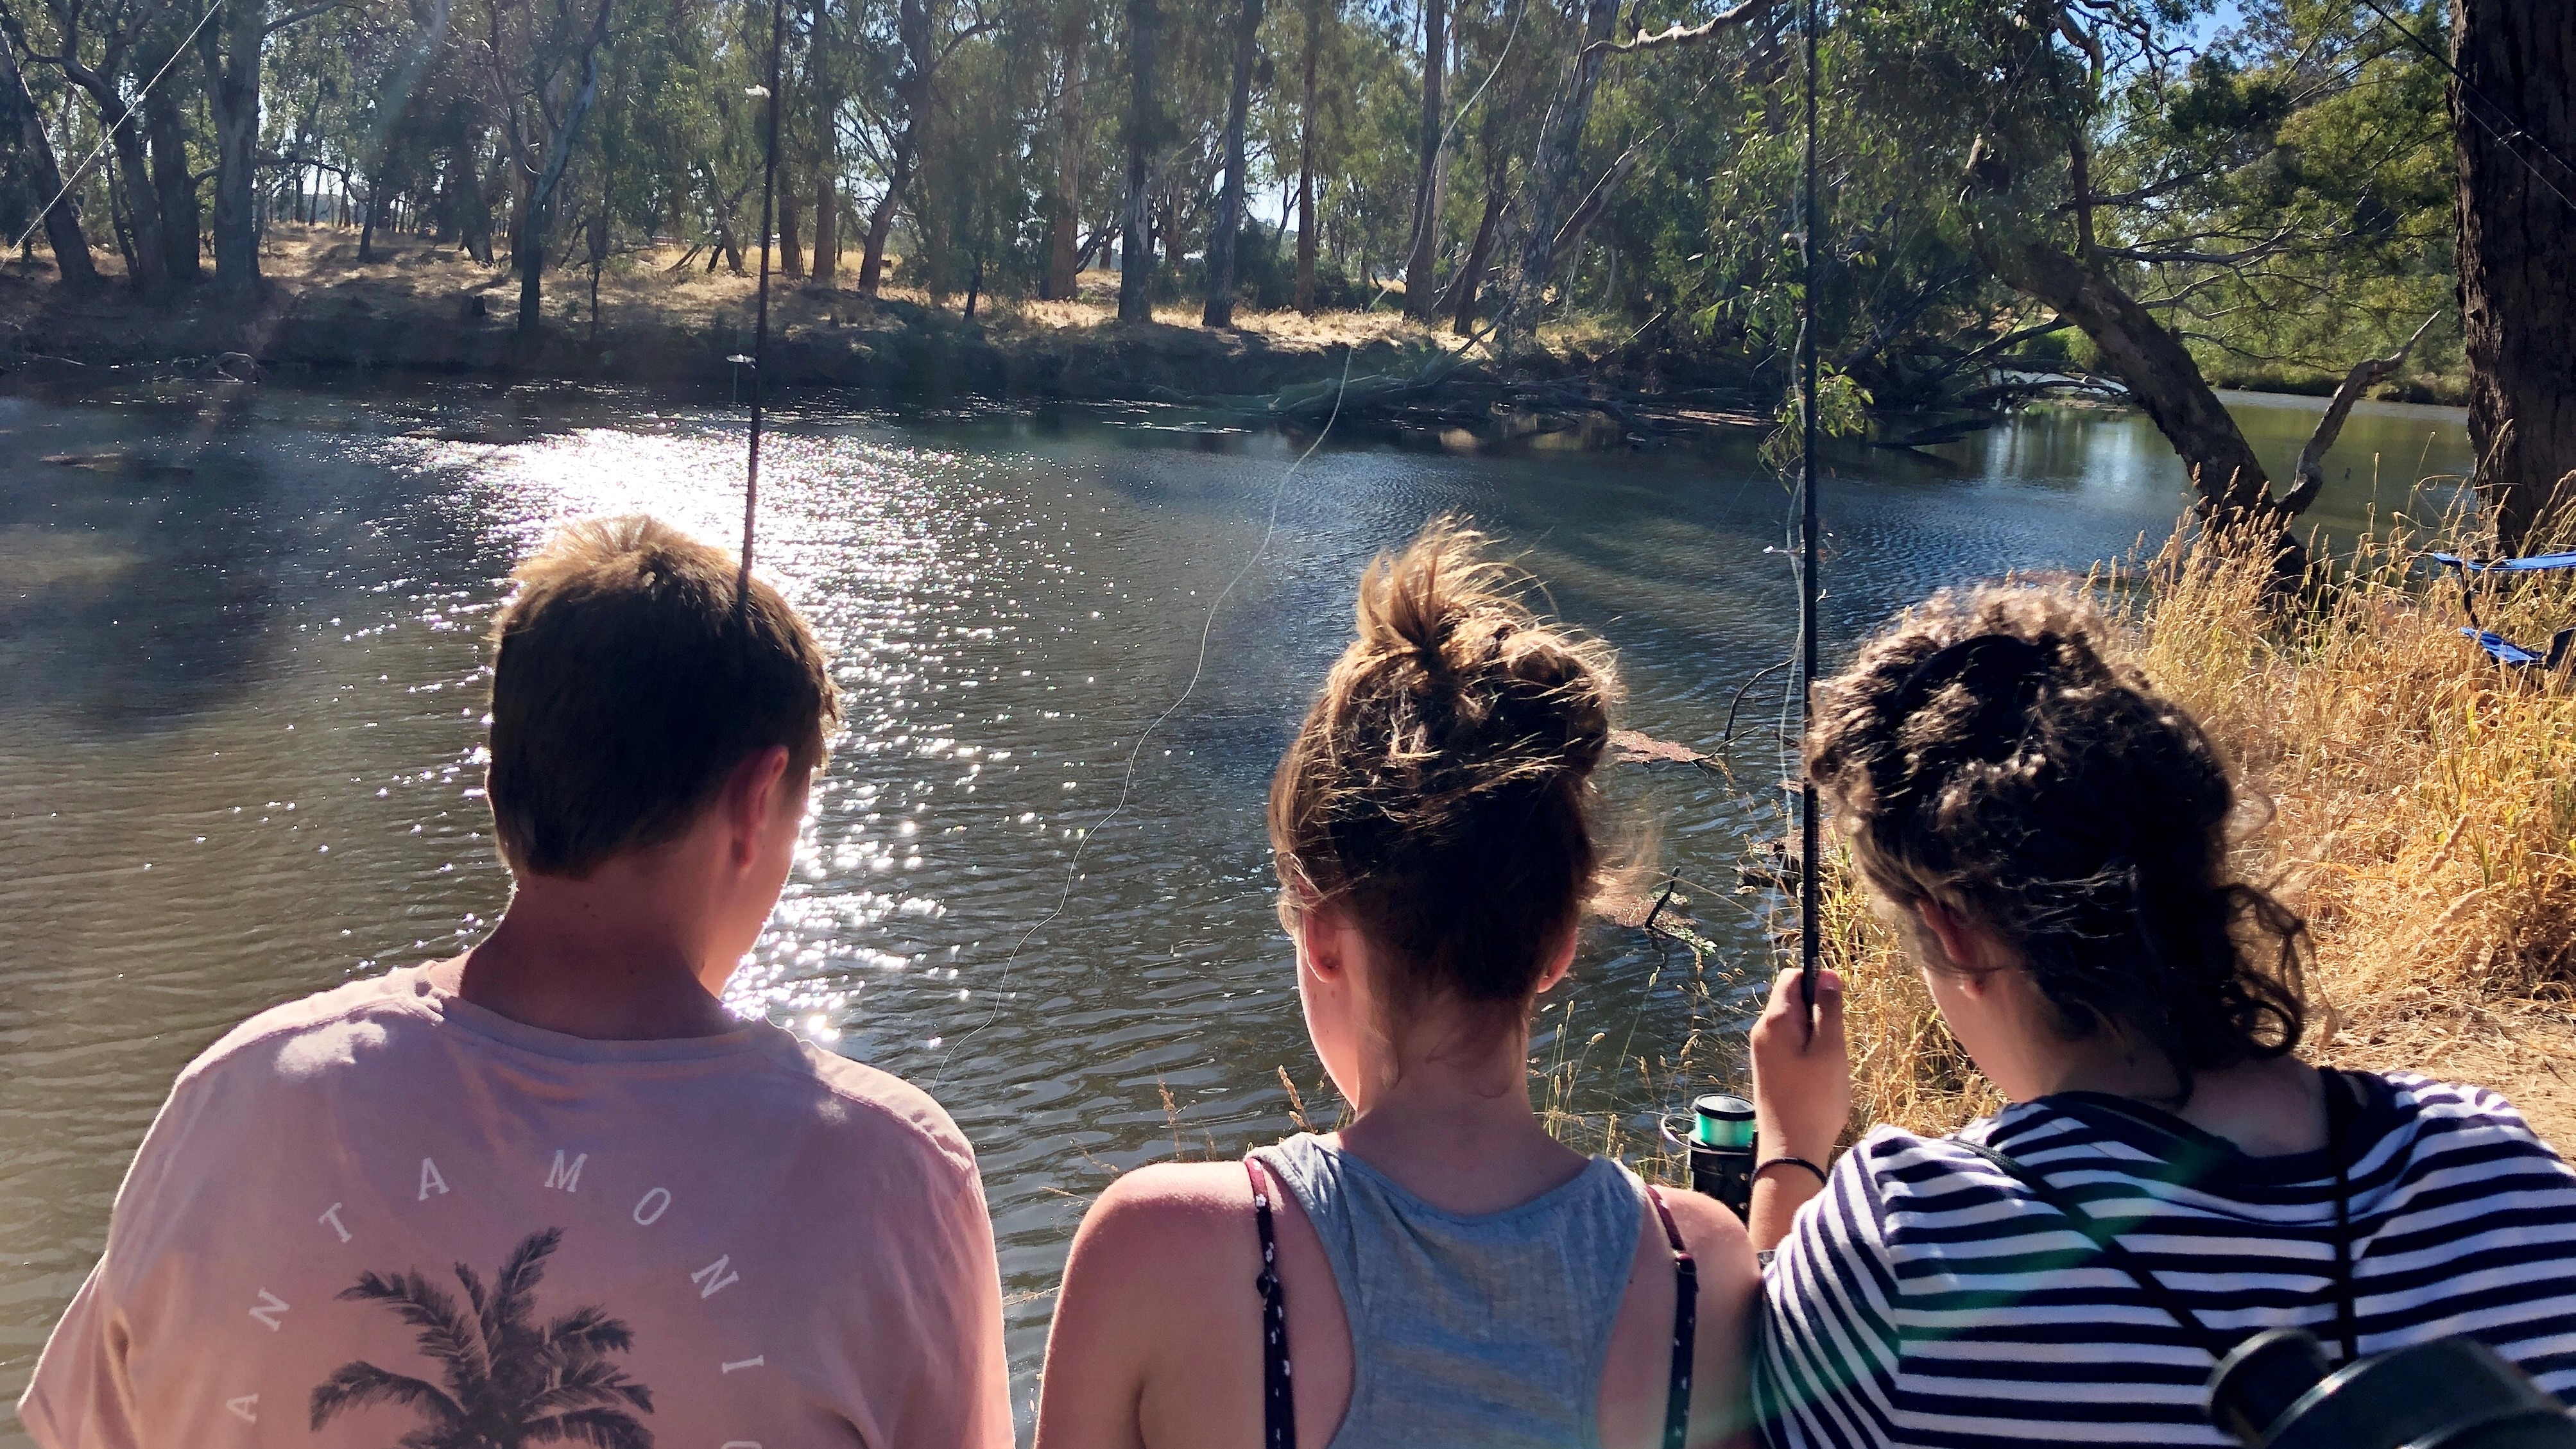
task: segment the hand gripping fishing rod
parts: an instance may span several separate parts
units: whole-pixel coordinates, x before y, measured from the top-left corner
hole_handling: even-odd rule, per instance
[[[772,0],[772,30],[767,82],[764,92],[767,103],[762,217],[759,253],[753,371],[743,529],[737,599],[747,608],[753,562],[766,381],[771,246],[779,147],[785,0]]]

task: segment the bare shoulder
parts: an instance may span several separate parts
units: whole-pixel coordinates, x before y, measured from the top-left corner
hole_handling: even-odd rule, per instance
[[[1666,1188],[1660,1192],[1694,1261],[1702,1287],[1735,1283],[1749,1285],[1758,1280],[1758,1264],[1744,1224],[1728,1208],[1702,1193]]]
[[[1210,1255],[1239,1252],[1246,1243],[1252,1205],[1249,1179],[1240,1163],[1161,1163],[1132,1170],[1113,1181],[1086,1214],[1077,1239],[1077,1253],[1086,1250],[1097,1265],[1152,1278],[1205,1267]]]
[[[1249,1281],[1256,1256],[1248,1179],[1239,1163],[1176,1163],[1137,1168],[1112,1181],[1089,1208],[1073,1242],[1050,1331],[1035,1441],[1043,1449],[1139,1449],[1146,1436],[1141,1416],[1151,1384],[1171,1381],[1174,1365],[1256,1331],[1252,1314],[1222,1314],[1206,1286],[1232,1272]]]

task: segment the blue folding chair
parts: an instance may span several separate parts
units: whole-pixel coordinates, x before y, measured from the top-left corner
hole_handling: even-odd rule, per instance
[[[2437,552],[2429,555],[2438,564],[2460,572],[2464,607],[2473,625],[2460,631],[2502,664],[2513,668],[2554,670],[2567,660],[2572,642],[2576,644],[2576,626],[2556,632],[2545,652],[2531,650],[2485,629],[2476,616],[2473,584],[2480,575],[2533,573],[2561,569],[2576,569],[2576,551],[2500,560],[2478,560]]]

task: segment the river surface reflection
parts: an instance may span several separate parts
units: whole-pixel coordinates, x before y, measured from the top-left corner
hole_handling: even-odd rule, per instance
[[[1745,448],[1723,453],[1460,458],[1369,445],[1298,447],[1164,413],[907,417],[815,407],[783,415],[764,472],[761,559],[818,625],[849,708],[785,903],[733,991],[738,1005],[936,1089],[981,1152],[1010,1298],[1016,1395],[1028,1401],[1065,1244],[1085,1204],[1117,1170],[1175,1154],[1231,1154],[1294,1129],[1283,1071],[1329,1121],[1272,910],[1261,814],[1267,775],[1347,628],[1352,584],[1367,559],[1443,509],[1469,512],[1527,554],[1561,611],[1622,650],[1633,728],[1713,747],[1736,689],[1792,649],[1789,496]],[[481,634],[511,564],[565,517],[646,509],[715,539],[739,530],[740,415],[612,392],[447,390],[364,397],[263,388],[247,397],[0,398],[0,970],[0,1395],[14,1400],[53,1319],[96,1257],[120,1173],[176,1070],[238,1018],[355,975],[454,953],[499,913],[506,889],[480,800]],[[1828,651],[1935,585],[2120,556],[2169,532],[2183,497],[2171,451],[2136,417],[2051,410],[1923,458],[1865,451],[1838,459],[1828,486]],[[1732,1069],[1722,1038],[1771,960],[1761,898],[1732,891],[1747,842],[1778,834],[1784,761],[1778,676],[1752,691],[1723,775],[1672,766],[1618,768],[1611,790],[1669,867],[1708,883],[1690,909],[1719,950],[1694,982],[1690,957],[1602,924],[1542,1019],[1541,1061],[1577,1064],[1566,1106],[1637,1133],[1684,1090],[1668,1074],[1696,1027],[1703,1075]],[[2456,413],[2366,407],[2332,457],[2320,522],[2345,532],[2467,460]],[[2285,471],[2313,412],[2237,400],[2258,445]]]

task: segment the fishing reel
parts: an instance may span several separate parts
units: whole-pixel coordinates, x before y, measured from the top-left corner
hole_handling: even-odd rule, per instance
[[[1686,1149],[1692,1190],[1720,1201],[1740,1218],[1748,1217],[1757,1146],[1754,1105],[1743,1098],[1725,1094],[1709,1094],[1693,1099],[1691,1120],[1683,1131],[1676,1131],[1670,1116],[1663,1121],[1663,1133],[1668,1142]]]
[[[2319,1341],[2305,1330],[2271,1330],[2243,1342],[2220,1363],[2211,1380],[2211,1417],[2219,1429],[2250,1449],[2576,1449],[2576,1422],[2556,1399],[2493,1350],[2469,1337],[2449,1337],[2358,1360],[2331,1372]]]

